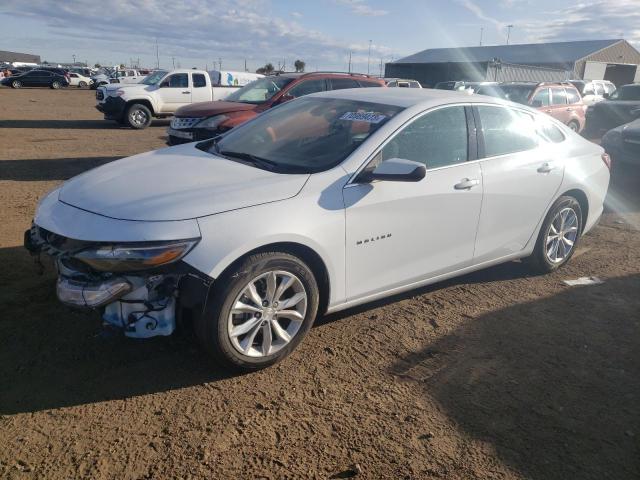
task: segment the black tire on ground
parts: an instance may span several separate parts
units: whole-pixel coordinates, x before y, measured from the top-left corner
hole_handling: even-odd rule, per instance
[[[81,81],[78,83],[78,87],[81,88],[83,88],[87,86],[87,83],[83,81]]]
[[[22,86],[22,85],[21,81],[17,80],[14,80],[11,84],[12,88],[17,89],[21,88]]]
[[[144,105],[140,104],[132,104],[126,111],[124,120],[126,124],[130,127],[134,129],[145,129],[151,124],[152,120],[152,114],[148,107]]]
[[[59,89],[61,86],[60,82],[56,81],[54,81],[53,83],[52,81],[51,88],[54,89]]]
[[[300,258],[287,253],[274,251],[252,255],[239,262],[216,281],[216,286],[210,296],[205,313],[194,322],[195,333],[201,345],[217,362],[236,369],[251,371],[267,367],[276,363],[291,353],[302,340],[311,327],[318,312],[319,300],[319,289],[315,278],[309,267]],[[254,357],[243,354],[234,347],[229,334],[228,323],[230,313],[236,299],[250,282],[260,275],[272,271],[282,271],[295,275],[301,282],[307,295],[307,306],[304,318],[298,331],[284,347],[272,354],[261,357]]]
[[[570,196],[562,196],[553,205],[546,216],[539,233],[533,253],[525,259],[533,271],[537,273],[549,273],[556,270],[568,262],[573,255],[578,245],[582,233],[583,225],[581,206],[575,198]],[[571,209],[575,213],[577,220],[577,235],[569,252],[561,261],[556,262],[552,262],[547,255],[547,241],[553,221],[559,213],[566,209]]]
[[[570,121],[568,124],[568,127],[573,131],[577,133],[580,129],[580,126],[578,122],[574,121]]]

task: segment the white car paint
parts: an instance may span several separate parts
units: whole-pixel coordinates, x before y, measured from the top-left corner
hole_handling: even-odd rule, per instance
[[[36,212],[35,224],[61,236],[100,242],[130,242],[200,237],[199,243],[182,259],[189,267],[215,280],[235,261],[257,248],[283,242],[301,245],[315,251],[326,267],[329,285],[328,312],[336,311],[395,293],[531,254],[542,222],[553,202],[566,191],[579,189],[589,201],[584,233],[589,231],[601,215],[610,175],[602,159],[603,149],[533,109],[495,99],[447,91],[396,88],[340,90],[305,97],[349,99],[394,105],[405,108],[379,129],[339,165],[319,173],[293,175],[269,172],[199,151],[194,143],[173,147],[117,161],[81,175],[46,197]],[[444,105],[474,105],[507,106],[552,123],[566,136],[561,144],[543,143],[527,152],[475,160],[427,171],[426,178],[412,184],[384,181],[357,183],[356,177],[381,146],[415,118]],[[471,181],[469,189],[457,189],[458,183]]]
[[[167,72],[156,84],[150,85],[143,83],[125,84],[114,83],[97,88],[102,94],[102,98],[97,94],[97,105],[103,107],[110,97],[119,97],[127,103],[134,102],[148,103],[152,108],[153,115],[157,117],[172,115],[178,108],[194,103],[221,100],[241,87],[243,83],[254,77],[263,77],[258,74],[246,74],[234,85],[212,85],[210,73],[202,70],[184,69],[175,69]],[[188,74],[188,87],[170,87],[164,86],[171,77],[178,74]],[[194,75],[203,76],[206,84],[202,86],[195,86],[194,81]],[[228,72],[215,72],[218,78],[226,81]]]
[[[69,72],[69,85],[79,87],[81,82],[84,82],[84,85],[88,86],[92,84],[93,82],[90,78],[74,72]]]

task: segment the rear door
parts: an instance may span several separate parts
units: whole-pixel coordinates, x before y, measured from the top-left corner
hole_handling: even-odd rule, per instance
[[[484,194],[473,263],[480,263],[504,257],[521,251],[530,239],[539,221],[548,209],[551,200],[560,186],[563,176],[562,152],[557,149],[555,144],[543,142],[536,132],[540,127],[531,115],[519,109],[493,105],[480,105],[474,108],[476,119],[480,126],[479,151],[484,190]],[[560,131],[560,138],[565,138]]]
[[[212,97],[212,93],[211,86],[207,84],[206,78],[204,73],[191,73],[191,102],[194,103],[202,102],[211,101]]]
[[[175,73],[163,80],[157,93],[162,103],[162,113],[170,113],[175,112],[178,108],[191,103],[191,92],[189,84],[189,73]]]

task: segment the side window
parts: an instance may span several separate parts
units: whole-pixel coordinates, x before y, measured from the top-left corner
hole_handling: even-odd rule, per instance
[[[78,78],[78,75],[74,73],[71,73],[69,74],[70,78]]]
[[[595,84],[595,91],[597,95],[603,95],[604,93],[604,89],[602,85],[600,84]]]
[[[135,76],[135,72],[133,71],[127,71],[127,76],[131,77]]]
[[[551,103],[553,105],[563,105],[567,104],[567,96],[565,90],[562,88],[551,88],[551,98],[552,96]]]
[[[188,88],[188,73],[182,73],[180,74],[176,74],[172,75],[167,79],[162,82],[162,87],[177,88]]]
[[[325,79],[316,79],[312,80],[304,81],[297,85],[292,88],[288,93],[290,95],[296,98],[314,93],[325,91]]]
[[[529,115],[516,110],[497,106],[477,106],[482,127],[485,149],[485,157],[490,157],[530,150],[536,148],[538,143],[535,133],[535,124],[533,118]]]
[[[539,135],[544,139],[552,143],[559,143],[565,140],[565,136],[564,135],[559,128],[546,118],[538,117],[536,120],[537,130]]]
[[[412,122],[396,135],[382,150],[382,161],[394,158],[406,159],[423,163],[430,169],[458,164],[466,161],[468,157],[468,139],[466,115],[463,106],[455,106],[442,108],[426,114]]]
[[[382,85],[380,83],[374,82],[360,81],[360,86],[364,88],[369,88],[382,87]]]
[[[421,88],[421,87],[419,83],[420,82],[414,81],[412,82],[410,82],[410,88]]]
[[[611,83],[608,83],[604,85],[606,93],[611,94],[616,90],[616,89],[615,85]]]
[[[588,83],[585,87],[583,91],[583,94],[584,96],[589,95],[595,95],[594,83]]]
[[[567,100],[569,104],[572,104],[579,103],[581,99],[577,91],[577,90],[571,88],[567,88],[566,91]]]
[[[193,83],[193,87],[195,88],[206,87],[206,80],[204,74],[193,74],[192,77]]]
[[[339,78],[331,79],[331,84],[332,90],[359,88],[359,84],[355,80],[351,79],[343,78],[345,79]]]
[[[531,105],[537,108],[546,106],[550,105],[549,90],[550,89],[544,88],[537,91],[533,97],[531,101]]]

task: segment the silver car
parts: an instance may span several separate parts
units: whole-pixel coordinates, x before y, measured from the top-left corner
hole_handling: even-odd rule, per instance
[[[112,162],[70,180],[43,198],[24,243],[30,251],[51,254],[58,270],[57,294],[62,303],[101,310],[104,320],[133,338],[172,334],[178,317],[193,327],[203,347],[220,362],[247,370],[270,366],[291,352],[300,342],[319,314],[340,310],[507,261],[524,258],[536,271],[550,272],[568,262],[582,236],[594,226],[601,215],[609,181],[609,159],[601,147],[588,142],[548,116],[526,107],[492,98],[448,91],[382,88],[333,91],[306,96],[275,108],[215,139],[163,149]]]

